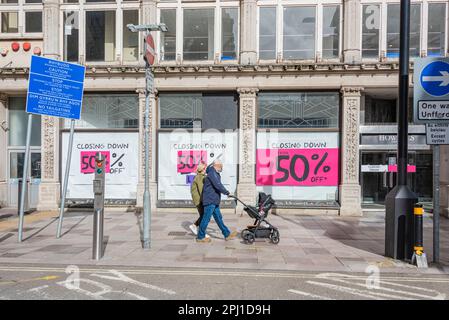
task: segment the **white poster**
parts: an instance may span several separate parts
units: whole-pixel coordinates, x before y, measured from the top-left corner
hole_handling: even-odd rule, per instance
[[[176,130],[172,132],[160,132],[158,142],[158,200],[191,200],[190,186],[195,176],[197,166],[200,161],[209,164],[214,160],[218,158],[223,162],[223,170],[221,174],[221,179],[223,184],[231,193],[235,193],[237,181],[237,168],[238,156],[237,152],[238,140],[238,136],[236,132],[221,132],[214,130],[207,132],[191,132],[184,130]]]
[[[276,130],[258,131],[257,136],[256,169],[256,182],[257,190],[270,194],[276,200],[301,201],[333,201],[338,199],[339,171],[339,132],[280,132]]]
[[[75,132],[74,137],[67,193],[66,197],[69,199],[93,199],[93,186],[95,158],[96,151],[104,154],[106,158],[106,174],[105,199],[136,199],[137,186],[138,180],[138,132]],[[69,133],[65,132],[62,136],[61,176],[64,177],[68,146]]]

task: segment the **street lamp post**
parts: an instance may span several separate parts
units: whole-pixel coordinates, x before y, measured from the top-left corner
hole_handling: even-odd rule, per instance
[[[145,65],[146,90],[145,99],[145,111],[144,132],[145,164],[144,168],[145,172],[144,181],[143,208],[143,248],[148,250],[151,246],[150,234],[151,222],[151,202],[149,188],[149,125],[150,103],[149,101],[151,92],[153,91],[153,75],[150,68],[151,64],[150,60],[147,55],[150,54],[154,54],[148,47],[150,45],[145,41],[144,55]],[[157,31],[166,32],[168,30],[165,24],[160,24],[138,25],[128,24],[127,27],[132,32],[144,32],[145,36],[146,40],[152,31]]]

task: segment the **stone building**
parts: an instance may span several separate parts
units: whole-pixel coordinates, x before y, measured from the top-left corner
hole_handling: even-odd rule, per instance
[[[201,160],[209,163],[218,157],[224,161],[223,182],[245,202],[254,203],[258,191],[270,192],[277,201],[279,210],[321,214],[360,215],[363,209],[380,210],[386,194],[395,183],[397,100],[399,36],[399,1],[381,0],[107,0],[0,0],[0,205],[17,206],[18,179],[22,175],[26,130],[26,97],[30,56],[34,54],[86,65],[85,85],[82,116],[77,122],[67,198],[70,204],[83,204],[91,200],[91,163],[93,151],[102,150],[108,153],[109,169],[106,198],[110,205],[141,206],[143,189],[143,149],[145,94],[145,71],[142,57],[143,37],[129,31],[126,24],[166,23],[169,32],[154,33],[157,55],[154,71],[155,89],[150,98],[150,188],[153,207],[190,207],[189,189],[196,163]],[[43,210],[57,210],[66,160],[69,120],[43,116],[33,116],[29,196],[30,206]],[[438,0],[412,1],[410,50],[412,71],[414,57],[446,56],[448,51],[448,1]],[[411,124],[409,130],[409,183],[422,202],[432,202],[432,150],[425,142],[425,127]],[[442,147],[441,207],[444,214],[448,214],[449,171],[447,149]]]

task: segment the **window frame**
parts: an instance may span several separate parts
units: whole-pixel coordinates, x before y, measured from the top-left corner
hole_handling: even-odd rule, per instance
[[[448,2],[444,0],[411,0],[411,4],[420,4],[420,37],[419,42],[420,48],[418,57],[410,57],[411,62],[412,61],[417,58],[428,56],[428,25],[429,21],[428,16],[428,5],[435,3],[445,4],[446,11],[445,12],[445,41],[443,50],[445,54],[443,55],[447,58],[449,49],[448,33],[449,23],[448,24],[449,7]],[[397,62],[399,58],[387,58],[387,26],[388,4],[400,4],[400,1],[396,0],[360,0],[360,6],[361,8],[365,5],[369,5],[371,4],[380,6],[380,26],[379,49],[379,54],[377,59],[361,57],[362,61],[372,62],[377,61],[384,62],[388,61],[393,62]],[[363,25],[363,18],[362,20],[363,11],[360,10],[359,17],[360,15],[360,29]],[[360,51],[362,51],[362,32],[360,34]]]
[[[335,0],[305,0],[298,4],[298,2],[293,0],[269,0],[265,1],[259,1],[257,4],[256,32],[257,60],[260,63],[287,62],[287,63],[310,62],[340,62],[342,58],[343,41],[343,1]],[[291,7],[310,7],[315,6],[315,50],[313,59],[284,59],[283,50],[283,38],[284,8]],[[260,59],[259,48],[260,26],[260,8],[264,7],[276,7],[276,49],[275,59]],[[323,58],[323,7],[338,6],[339,8],[339,41],[338,56],[335,58]]]
[[[123,21],[123,11],[130,10],[138,10],[138,23],[141,23],[142,19],[142,12],[140,2],[136,1],[128,1],[122,0],[99,2],[86,2],[86,0],[80,0],[76,3],[63,3],[64,0],[60,0],[60,10],[59,8],[60,20],[63,22],[63,13],[69,11],[78,11],[79,27],[79,35],[78,40],[79,44],[78,63],[88,66],[124,65],[137,66],[144,64],[143,56],[141,54],[143,46],[143,37],[138,35],[138,59],[135,61],[128,61],[123,58],[123,31],[122,27]],[[115,11],[115,44],[114,59],[111,61],[86,61],[86,11]],[[64,23],[61,22],[59,31],[60,43],[59,50],[62,58],[64,56]]]
[[[162,1],[157,3],[157,21],[160,22],[161,16],[161,10],[168,9],[176,9],[176,52],[174,60],[160,60],[161,37],[159,32],[155,38],[157,50],[157,63],[160,65],[172,65],[187,64],[196,65],[200,64],[207,65],[221,65],[238,64],[240,60],[241,36],[241,18],[240,1],[236,1],[234,0],[225,2],[221,1],[207,2],[183,2],[180,0],[175,0],[172,2],[168,2]],[[184,60],[183,52],[184,30],[184,9],[214,9],[214,41],[213,60]],[[226,9],[228,8],[234,8],[238,10],[237,54],[235,59],[222,61],[222,9]]]
[[[0,3],[0,27],[2,22],[2,12],[17,12],[18,18],[18,31],[13,33],[4,33],[0,31],[0,39],[4,39],[4,40],[21,38],[32,39],[43,39],[43,27],[44,19],[42,14],[42,32],[26,32],[25,25],[26,22],[25,15],[26,12],[34,12],[39,11],[43,13],[43,3],[26,3],[25,0],[18,0],[18,3]]]

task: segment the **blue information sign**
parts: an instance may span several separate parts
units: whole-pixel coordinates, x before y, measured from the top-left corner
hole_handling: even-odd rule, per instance
[[[35,114],[74,119],[80,119],[82,103],[85,70],[84,66],[79,65],[33,55],[31,59],[31,64],[27,99],[26,112]]]
[[[420,79],[422,88],[430,95],[438,97],[449,94],[449,64],[444,61],[434,61],[426,65],[422,70]]]

